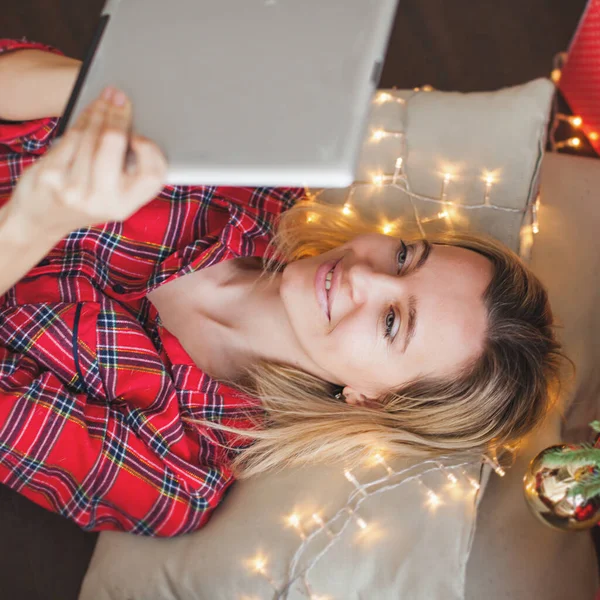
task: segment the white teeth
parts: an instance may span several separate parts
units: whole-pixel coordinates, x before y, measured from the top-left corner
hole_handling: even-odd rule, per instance
[[[331,287],[331,282],[333,275],[333,270],[332,270],[326,275],[325,288],[328,292],[329,291]]]

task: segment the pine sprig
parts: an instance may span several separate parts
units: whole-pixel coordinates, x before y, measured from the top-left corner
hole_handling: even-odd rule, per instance
[[[592,422],[589,425],[595,432],[600,433],[600,421],[596,420]]]
[[[588,443],[583,443],[575,449],[565,448],[558,448],[548,451],[544,457],[544,462],[547,467],[552,468],[570,467],[576,469],[589,468],[578,473],[576,477],[577,482],[568,492],[568,497],[582,496],[586,502],[591,499],[600,495],[600,449]],[[588,424],[596,433],[600,433],[600,421],[596,420]]]
[[[555,449],[548,452],[544,457],[544,461],[547,466],[551,468],[570,467],[580,467],[589,466],[594,467],[600,470],[600,449],[584,445],[584,446],[575,450]]]
[[[572,497],[580,495],[587,501],[600,494],[600,476],[595,476],[586,479],[577,484],[569,491],[568,495]]]

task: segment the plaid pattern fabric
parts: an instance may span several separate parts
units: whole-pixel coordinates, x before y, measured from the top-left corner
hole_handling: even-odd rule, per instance
[[[176,339],[162,327],[156,311],[145,295],[164,282],[234,257],[264,256],[276,216],[302,196],[302,190],[189,187],[166,187],[161,194],[127,221],[78,230],[61,241],[38,265],[0,299],[0,480],[44,507],[68,517],[87,530],[123,530],[146,535],[171,536],[192,531],[204,525],[233,479],[228,464],[244,440],[186,422],[188,416],[247,428],[247,411],[259,410],[254,401],[212,379],[198,369]],[[54,134],[56,121],[48,119],[30,123],[0,123],[0,205],[7,201],[23,169],[45,152]],[[0,40],[0,52],[20,48],[47,48],[37,44]]]

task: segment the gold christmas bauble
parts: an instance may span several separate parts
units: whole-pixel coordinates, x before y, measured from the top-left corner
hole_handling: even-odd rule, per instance
[[[566,449],[565,444],[547,448],[541,452],[532,460],[524,477],[524,491],[527,502],[534,515],[545,524],[562,531],[571,530],[580,530],[590,528],[600,521],[600,497],[595,497],[585,501],[582,495],[570,496],[569,492],[577,483],[578,474],[583,467],[564,466],[559,468],[546,464],[545,459],[550,451],[557,449]]]

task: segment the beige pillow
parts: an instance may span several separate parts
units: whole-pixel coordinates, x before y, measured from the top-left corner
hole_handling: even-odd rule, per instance
[[[343,474],[343,466],[320,466],[257,478],[237,483],[204,530],[176,540],[144,539],[117,533],[102,533],[82,590],[81,600],[171,599],[250,600],[279,597],[291,600],[310,597],[334,600],[405,598],[457,600],[464,597],[466,565],[475,528],[477,500],[481,497],[474,485],[484,485],[489,471],[478,463],[441,469],[436,464],[397,460],[390,468],[409,471],[390,475],[382,464],[372,465],[353,475],[370,493],[366,498]],[[416,208],[420,216],[424,228],[457,226],[489,231],[517,250],[521,224],[535,194],[539,164],[553,89],[550,83],[543,80],[488,94],[422,93],[386,91],[383,103],[376,97],[359,170],[359,179],[370,182],[378,172],[392,174],[400,156],[406,177],[392,186],[354,186],[351,204],[377,219],[409,224]],[[486,192],[483,177],[488,170],[496,175],[489,191],[490,201],[515,212],[485,208],[469,210],[457,206],[481,204]],[[455,203],[453,219],[438,218],[444,173],[451,172],[444,199]],[[304,546],[299,533],[285,521],[296,513],[307,536],[316,533]],[[323,200],[344,203],[348,190],[328,190],[322,193]],[[395,132],[374,142],[370,140],[374,129]],[[325,532],[313,519],[313,513],[323,518],[332,533]],[[435,493],[443,502],[434,510],[427,504]],[[423,198],[408,197],[402,186]],[[450,490],[452,475],[458,480],[455,488]],[[301,570],[314,562],[304,578]],[[287,588],[289,595],[274,593]],[[297,553],[297,569],[292,568]]]
[[[488,233],[516,251],[520,249],[520,227],[530,223],[531,211],[537,193],[539,168],[545,144],[545,134],[554,87],[548,80],[539,79],[523,85],[494,92],[465,94],[431,91],[425,92],[384,90],[375,98],[360,159],[356,182],[351,188],[331,190],[310,190],[319,200],[342,205],[347,202],[347,207],[375,220],[390,233],[419,228],[422,233],[456,229]]]
[[[452,600],[462,598],[465,567],[476,511],[477,493],[470,481],[480,483],[480,464],[441,470],[436,464],[392,463],[395,469],[408,468],[407,473],[389,476],[384,466],[377,465],[352,473],[369,494],[366,498],[344,477],[343,466],[323,466],[256,478],[236,485],[206,527],[198,533],[172,540],[150,539],[115,533],[102,533],[81,596],[81,600],[145,600],[269,598],[289,587],[288,600],[301,600],[312,592],[315,598],[352,599],[442,598]],[[289,524],[290,515],[296,515],[303,532],[308,538],[305,547],[299,531]],[[434,490],[441,502],[437,507],[431,503],[429,490]],[[264,574],[258,573],[256,560],[264,560]],[[314,521],[313,514],[323,518],[324,528]],[[453,486],[447,476],[454,476],[458,482]],[[302,570],[314,563],[305,576]]]

